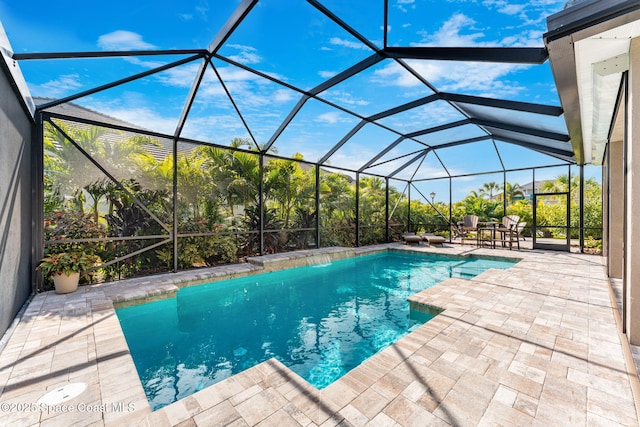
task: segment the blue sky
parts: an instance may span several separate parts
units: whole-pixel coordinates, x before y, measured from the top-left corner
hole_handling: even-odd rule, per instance
[[[304,0],[261,0],[219,51],[221,56],[255,69],[286,84],[278,84],[217,58],[213,63],[225,86],[221,85],[213,69],[208,69],[184,130],[183,136],[227,145],[235,137],[249,136],[225,92],[229,91],[258,144],[267,142],[301,96],[285,85],[293,85],[307,91],[372,54],[371,50]],[[142,1],[83,2],[58,0],[52,8],[23,2],[0,0],[0,19],[15,52],[37,52],[206,48],[238,4],[238,0],[155,1],[152,8]],[[537,0],[518,3],[497,0],[390,0],[387,33],[389,46],[481,46],[542,47],[547,16],[561,10],[565,1]],[[411,67],[440,91],[548,104],[559,105],[549,64],[529,65],[406,60]],[[193,62],[74,102],[146,128],[172,134],[200,63]],[[180,56],[143,57],[25,61],[19,63],[33,96],[59,98],[184,58]],[[385,60],[320,94],[322,99],[365,117],[434,93],[393,60]],[[307,160],[316,161],[361,120],[321,101],[310,100],[274,144],[279,154],[289,156],[301,152]],[[382,126],[367,125],[329,159],[329,164],[358,168],[398,136],[383,127],[410,132],[455,120],[460,114],[445,101],[439,101],[379,121]],[[439,159],[430,153],[421,164],[417,175],[423,178],[442,176],[444,167],[453,175],[501,169],[500,158],[507,169],[543,164],[556,164],[560,161],[509,144],[499,143],[500,159],[491,143],[437,150]],[[383,2],[370,0],[320,0],[322,4],[378,47],[384,46]],[[380,161],[404,154],[408,157],[379,165],[371,170],[385,174],[406,162],[414,151],[423,147],[419,142],[405,141]],[[474,126],[466,126],[417,139],[430,145],[483,134]],[[538,126],[566,133],[563,118],[534,118]],[[460,179],[457,192],[465,193],[477,187],[476,180]],[[534,119],[522,113],[516,119],[525,124]],[[415,167],[398,176],[406,178],[415,173]]]

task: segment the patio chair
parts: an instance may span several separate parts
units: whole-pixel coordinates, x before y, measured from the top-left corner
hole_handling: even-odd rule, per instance
[[[423,240],[421,236],[418,236],[414,233],[403,233],[402,237],[405,243],[411,245],[415,244],[419,245]]]
[[[428,246],[433,246],[437,245],[444,246],[444,242],[446,241],[446,238],[441,236],[436,235],[432,233],[424,233],[419,236],[421,237],[423,241],[427,242]]]
[[[523,232],[527,224],[526,222],[519,222],[517,225],[517,236],[519,240],[520,238],[524,241],[526,241],[525,236],[524,238]]]
[[[458,223],[458,236],[461,237],[461,244],[464,244],[465,237],[469,237],[468,236],[470,232],[477,232],[478,222],[479,218],[475,215],[468,215],[464,216],[462,221]]]
[[[519,221],[519,215],[509,215],[503,217],[500,225],[495,228],[496,232],[500,233],[500,240],[502,243],[503,248],[507,242],[509,244],[509,248],[511,251],[514,240],[517,244],[518,250],[520,249],[517,229]]]

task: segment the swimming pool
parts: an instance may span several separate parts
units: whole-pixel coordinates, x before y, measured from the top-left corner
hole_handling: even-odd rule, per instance
[[[270,358],[274,357],[318,388],[324,388],[368,358],[430,319],[434,315],[410,310],[406,298],[450,277],[472,277],[489,268],[508,268],[515,262],[465,257],[437,257],[409,253],[386,252],[336,261],[321,265],[289,269],[180,289],[175,298],[120,309],[116,311],[152,410],[158,409]]]

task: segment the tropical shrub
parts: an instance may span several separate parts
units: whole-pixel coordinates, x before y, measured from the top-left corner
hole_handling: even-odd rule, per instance
[[[235,262],[242,257],[259,254],[262,226],[265,254],[316,246],[317,218],[320,222],[320,245],[325,246],[354,246],[356,242],[356,180],[344,173],[322,168],[317,190],[315,166],[306,164],[298,153],[290,160],[265,155],[263,163],[253,141],[235,138],[228,149],[180,142],[176,160],[171,153],[158,161],[150,155],[149,147],[158,145],[152,138],[55,120],[56,126],[47,124],[45,130],[45,172],[44,176],[45,236],[47,253],[83,251],[97,255],[108,263],[117,259],[121,261],[101,267],[100,273],[105,280],[173,269],[173,241],[155,248],[156,243],[171,234],[175,216],[178,232],[178,267],[182,269]],[[449,204],[437,203],[433,206],[414,199],[409,208],[405,191],[401,192],[378,177],[360,174],[358,193],[360,245],[385,242],[386,192],[389,196],[389,231],[391,241],[398,241],[405,230],[449,234]],[[490,181],[451,207],[453,224],[470,214],[477,215],[481,221],[501,221],[507,200],[507,214],[516,214],[531,227],[533,208],[528,200],[512,201],[524,195],[519,185],[507,183],[501,195],[502,185]],[[596,181],[586,180],[584,215],[589,245],[597,246],[601,235],[602,219],[601,188]],[[538,206],[538,224],[557,225],[566,223],[566,205],[549,203]],[[575,176],[570,184],[572,237],[578,237],[577,182]],[[81,146],[117,178],[117,183],[108,178],[77,149],[76,144]],[[568,178],[562,176],[548,185],[550,189],[568,189]],[[558,237],[565,231],[549,228],[549,235]],[[111,240],[81,242],[68,240],[107,238]],[[258,206],[262,203],[264,215],[261,223]],[[318,213],[315,199],[316,189],[320,195]],[[170,189],[175,177],[177,194]],[[135,239],[144,236],[166,236],[157,238]],[[174,178],[174,159],[178,167]]]
[[[37,268],[37,269],[42,271],[45,276],[49,276],[59,274],[67,274],[74,272],[83,273],[96,266],[100,259],[98,256],[81,252],[62,252],[50,255],[42,259]]]

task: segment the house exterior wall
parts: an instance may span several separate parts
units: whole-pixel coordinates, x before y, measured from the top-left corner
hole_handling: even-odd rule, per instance
[[[7,330],[15,316],[30,294],[33,265],[31,261],[32,225],[32,180],[31,147],[33,126],[29,113],[20,101],[21,97],[5,62],[0,57],[0,123],[0,338]]]
[[[637,214],[640,210],[640,38],[636,38],[631,41],[629,52],[630,62],[628,78],[628,88],[627,119],[625,124],[627,141],[626,146],[626,156],[625,160],[627,169],[626,184],[626,207],[625,264],[626,298],[628,309],[624,319],[629,340],[631,344],[640,345],[640,215]]]

